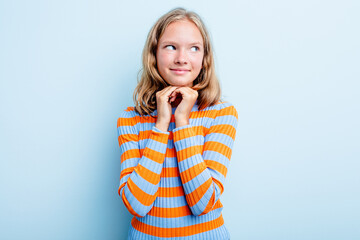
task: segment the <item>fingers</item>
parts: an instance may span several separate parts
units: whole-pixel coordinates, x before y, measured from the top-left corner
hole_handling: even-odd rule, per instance
[[[156,93],[156,97],[158,102],[167,102],[171,103],[175,101],[178,95],[182,95],[180,96],[184,99],[191,100],[196,100],[198,96],[198,92],[195,90],[189,87],[181,87],[173,86],[169,86]]]
[[[169,86],[165,88],[160,91],[156,92],[156,97],[158,101],[160,101],[164,102],[164,101],[168,102],[169,100],[170,94],[178,87],[173,86]]]
[[[170,95],[171,101],[172,99],[176,100],[175,99],[178,94],[181,94],[182,98],[196,98],[198,97],[198,93],[197,91],[192,89],[189,87],[178,87],[180,88],[176,88]]]

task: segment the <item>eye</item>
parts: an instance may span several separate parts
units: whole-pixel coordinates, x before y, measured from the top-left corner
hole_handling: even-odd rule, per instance
[[[194,46],[190,48],[194,51],[198,51],[201,49],[199,47],[195,46]],[[194,49],[195,49],[196,50],[194,50]]]
[[[167,45],[164,47],[170,50],[174,50],[176,48],[172,45]]]

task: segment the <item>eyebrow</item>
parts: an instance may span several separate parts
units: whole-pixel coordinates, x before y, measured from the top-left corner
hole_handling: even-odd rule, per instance
[[[165,41],[161,44],[178,44],[176,42],[172,41]],[[192,43],[188,44],[190,45],[202,45],[202,43],[200,42],[194,42]]]

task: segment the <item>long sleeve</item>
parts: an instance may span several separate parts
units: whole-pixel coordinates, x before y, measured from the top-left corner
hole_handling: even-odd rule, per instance
[[[235,139],[238,117],[237,111],[233,105],[227,103],[221,105],[221,109],[216,110],[217,112],[203,140],[200,135],[197,135],[195,127],[190,125],[180,127],[173,130],[173,134],[174,144],[177,152],[178,166],[187,202],[194,216],[203,215],[211,211],[223,192],[224,190],[224,183],[232,152],[232,147]]]
[[[144,217],[151,209],[158,194],[159,182],[168,142],[169,132],[163,132],[153,126],[145,147],[143,150],[139,149],[139,141],[143,141],[143,139],[139,139],[139,126],[140,116],[134,114],[134,111],[126,110],[121,115],[117,121],[118,140],[121,154],[121,165],[120,184],[118,192],[130,213],[138,217]]]

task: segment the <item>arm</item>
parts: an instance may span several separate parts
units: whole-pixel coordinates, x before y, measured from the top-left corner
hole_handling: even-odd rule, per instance
[[[121,165],[120,184],[118,192],[130,213],[138,217],[144,217],[151,209],[157,196],[157,192],[159,187],[160,177],[167,147],[169,132],[163,132],[155,127],[153,127],[146,145],[141,154],[138,143],[139,139],[136,118],[132,112],[124,111],[117,121],[118,139],[121,155]]]
[[[195,130],[191,125],[187,125],[176,128],[173,132],[174,143],[177,153],[179,171],[187,201],[193,214],[197,216],[205,214],[211,211],[223,192],[224,190],[224,183],[232,152],[232,148],[235,137],[238,117],[236,109],[228,103],[224,103],[217,112],[216,116],[211,125],[205,137],[204,144],[200,142]]]

